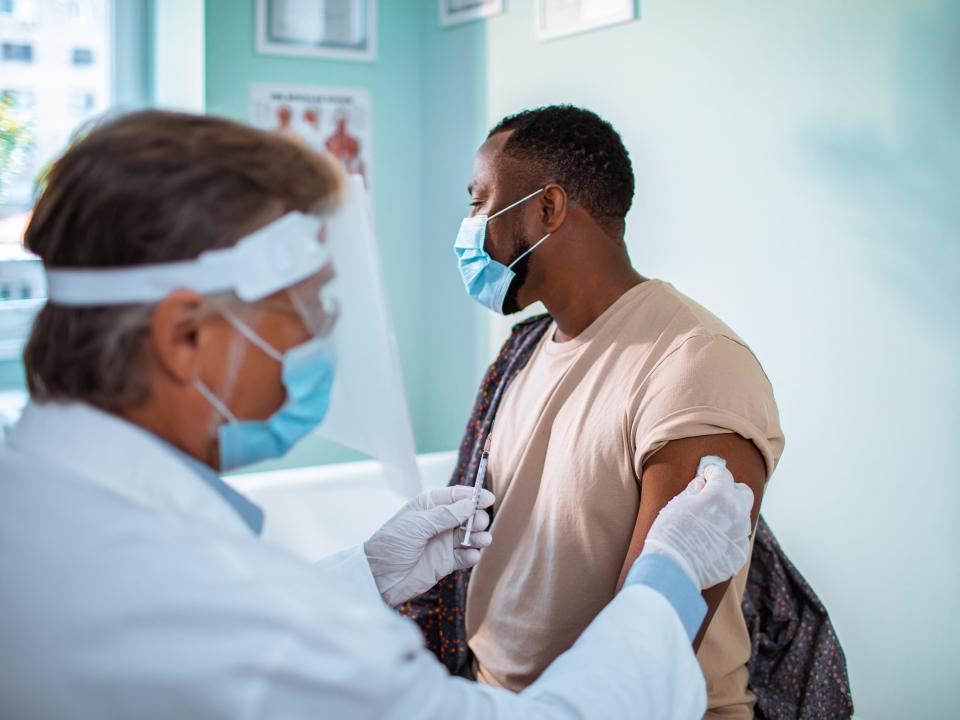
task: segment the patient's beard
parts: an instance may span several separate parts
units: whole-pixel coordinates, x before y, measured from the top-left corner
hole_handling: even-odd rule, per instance
[[[515,275],[510,284],[504,298],[502,308],[504,316],[514,314],[523,309],[519,304],[518,297],[519,292],[526,281],[530,258],[534,253],[530,253],[524,257],[512,268]],[[509,263],[516,261],[529,247],[525,237],[517,231],[513,236],[514,249]]]

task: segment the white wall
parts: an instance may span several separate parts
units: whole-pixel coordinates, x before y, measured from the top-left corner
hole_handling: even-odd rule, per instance
[[[205,12],[204,3],[199,0],[154,0],[155,6],[154,29],[155,54],[154,59],[154,101],[157,106],[188,111],[199,112],[204,111],[205,89]]]
[[[507,13],[487,23],[487,125],[520,108],[568,101],[594,109],[615,123],[632,153],[639,191],[627,225],[630,250],[640,272],[668,280],[715,311],[751,343],[775,384],[788,446],[764,503],[764,512],[784,547],[827,604],[847,652],[858,715],[868,718],[955,717],[952,689],[960,679],[960,623],[957,618],[960,481],[955,469],[960,425],[958,374],[960,291],[954,276],[960,267],[960,96],[960,3],[943,0],[791,0],[774,3],[703,0],[644,0],[639,22],[541,45],[533,40],[533,0],[511,0]]]

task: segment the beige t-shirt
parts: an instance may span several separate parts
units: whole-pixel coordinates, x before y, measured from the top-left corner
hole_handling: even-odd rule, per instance
[[[486,550],[469,583],[466,626],[480,681],[517,691],[531,684],[555,657],[568,648],[613,597],[636,522],[643,464],[671,439],[735,432],[755,443],[765,460],[769,478],[780,457],[784,443],[771,385],[750,349],[720,320],[664,282],[651,279],[627,291],[578,337],[563,343],[554,342],[555,324],[548,330],[525,367],[508,387],[492,429],[488,481],[498,497],[493,532],[497,542]],[[747,568],[731,583],[705,636],[698,655],[707,680],[711,717],[751,717],[753,700],[747,689],[748,634],[740,608]]]

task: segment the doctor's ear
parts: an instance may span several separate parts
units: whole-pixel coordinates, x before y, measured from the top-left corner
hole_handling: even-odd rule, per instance
[[[179,383],[191,383],[199,371],[200,346],[205,340],[200,336],[205,316],[209,321],[209,314],[205,312],[205,301],[203,295],[187,290],[180,290],[171,294],[157,305],[153,313],[148,333],[148,339],[157,368]]]
[[[565,191],[559,184],[548,184],[539,198],[540,217],[544,233],[553,233],[557,231],[565,220],[568,210],[568,197]]]

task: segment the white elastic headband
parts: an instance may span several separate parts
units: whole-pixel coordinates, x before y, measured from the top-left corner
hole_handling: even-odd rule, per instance
[[[175,290],[188,289],[204,295],[232,291],[245,302],[252,302],[289,287],[318,272],[330,259],[329,249],[318,238],[324,222],[319,217],[298,212],[291,212],[266,226],[243,238],[232,247],[204,252],[193,260],[129,267],[78,269],[46,269],[47,297],[52,303],[74,306],[110,305],[159,302]]]

